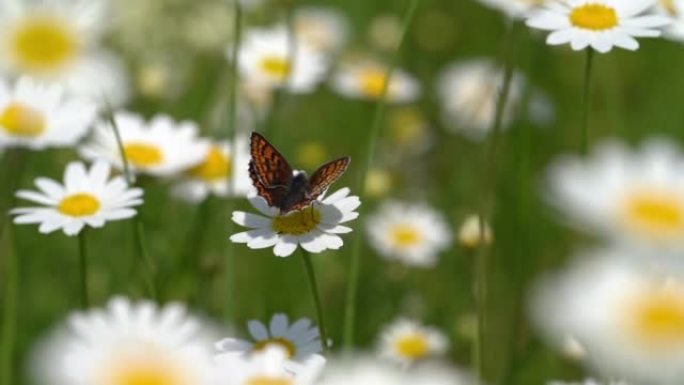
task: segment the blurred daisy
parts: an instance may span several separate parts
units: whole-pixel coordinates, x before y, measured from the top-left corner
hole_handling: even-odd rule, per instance
[[[534,320],[555,344],[561,343],[564,336],[571,334],[587,349],[586,362],[608,378],[627,378],[639,383],[668,384],[679,383],[684,376],[684,281],[661,274],[668,271],[644,268],[641,264],[624,263],[630,258],[624,255],[632,251],[614,250],[595,253],[586,256],[568,270],[542,280],[534,292],[532,307]]]
[[[231,354],[221,354],[216,357],[217,375],[221,380],[217,383],[225,385],[314,385],[325,365],[326,361],[322,356],[316,354],[311,356],[302,363],[298,363],[288,360],[288,353],[282,347],[270,346],[250,356],[238,356]]]
[[[40,207],[18,208],[12,210],[11,214],[15,215],[14,224],[40,224],[39,233],[48,233],[61,229],[67,235],[72,236],[78,234],[86,225],[95,228],[103,227],[106,222],[130,218],[136,215],[136,211],[134,207],[142,204],[143,191],[138,188],[130,188],[122,176],[116,176],[110,180],[110,168],[108,164],[103,162],[97,162],[88,170],[82,162],[72,162],[66,166],[63,185],[48,178],[36,178],[35,183],[39,191],[20,190],[15,194],[19,198],[40,204]]]
[[[426,152],[434,143],[434,136],[431,131],[430,123],[424,113],[419,109],[413,106],[402,106],[389,111],[387,118],[389,131],[387,138],[392,150],[386,152],[394,153],[414,155]]]
[[[391,174],[388,170],[380,168],[372,168],[368,170],[364,186],[364,191],[367,197],[379,198],[388,194],[391,192],[393,185],[393,179]]]
[[[578,51],[589,47],[601,53],[606,53],[617,47],[629,50],[636,50],[640,47],[635,37],[659,37],[661,33],[660,28],[665,27],[669,22],[668,17],[645,13],[656,4],[656,0],[634,0],[624,1],[602,0],[572,0],[566,2],[556,1],[537,11],[533,11],[527,21],[527,25],[533,28],[552,31],[547,40],[547,44],[552,45],[570,44],[572,49]]]
[[[392,103],[405,103],[415,101],[421,94],[420,84],[410,75],[400,69],[395,69],[392,74],[391,79],[388,79],[388,67],[380,62],[368,60],[342,63],[332,81],[332,86],[335,91],[344,96],[351,98],[370,100],[377,100],[381,98],[387,82],[387,100]]]
[[[367,35],[368,41],[375,47],[381,50],[389,51],[395,49],[401,38],[402,32],[402,18],[395,14],[381,14],[374,17],[368,26]]]
[[[308,45],[314,49],[326,52],[335,52],[341,49],[348,39],[349,31],[349,26],[347,20],[336,10],[332,8],[320,7],[303,7],[296,10],[294,25],[298,40]]]
[[[220,197],[229,197],[229,183],[231,184],[233,196],[246,196],[252,187],[248,172],[248,166],[250,158],[247,137],[240,136],[234,145],[227,141],[211,143],[202,162],[186,171],[178,184],[174,186],[173,194],[187,201],[195,203],[205,200],[209,195]]]
[[[431,208],[422,204],[414,204],[391,201],[382,205],[367,221],[367,230],[371,244],[382,257],[393,260],[397,260],[407,265],[421,267],[433,267],[437,262],[438,253],[451,245],[451,231],[448,224],[442,216]]]
[[[485,138],[492,126],[503,80],[503,71],[493,62],[486,59],[476,59],[452,64],[442,71],[438,78],[437,89],[442,105],[442,120],[447,128],[456,133],[460,133],[473,140],[481,140]],[[527,81],[521,73],[515,72],[513,76],[509,91],[507,104],[503,114],[502,125],[504,129],[510,126],[524,101],[524,91],[527,86]],[[538,124],[543,124],[553,119],[553,108],[547,98],[539,92],[533,92],[527,107],[530,120]]]
[[[585,379],[584,381],[576,382],[554,381],[547,382],[547,385],[630,385],[626,382],[620,381],[613,381],[603,382],[597,381],[593,379]]]
[[[134,303],[125,298],[113,298],[104,309],[97,309],[82,313],[75,313],[70,316],[66,326],[44,344],[38,346],[33,367],[39,374],[39,383],[54,385],[90,385],[159,384],[192,385],[210,384],[212,379],[211,336],[207,335],[206,326],[198,319],[188,314],[181,304],[170,304],[160,307],[149,301]]]
[[[187,169],[200,164],[205,158],[209,149],[209,143],[198,138],[198,128],[193,122],[175,122],[167,115],[157,115],[146,123],[141,116],[125,112],[117,112],[114,118],[121,137],[124,153],[133,172],[165,177],[175,175]],[[103,121],[96,125],[94,137],[80,148],[81,156],[87,159],[98,159],[105,160],[119,169],[123,168],[121,154],[114,131],[109,122]]]
[[[670,23],[664,30],[664,36],[669,39],[681,42],[684,42],[684,0],[659,0],[654,10],[659,14],[664,15],[670,19]]]
[[[473,379],[466,373],[442,364],[423,364],[413,367],[409,370],[397,370],[397,366],[368,357],[356,355],[354,359],[344,358],[331,361],[327,366],[319,385],[346,385],[350,384],[361,385],[475,385]]]
[[[424,326],[414,321],[402,318],[397,320],[383,329],[381,333],[378,349],[381,356],[401,364],[406,365],[432,357],[444,354],[448,347],[448,341],[445,335],[435,328]]]
[[[302,318],[291,324],[286,314],[274,314],[268,326],[257,320],[248,321],[248,326],[253,342],[234,338],[227,338],[215,344],[219,350],[226,353],[253,353],[262,352],[273,345],[284,349],[288,359],[300,361],[306,360],[313,355],[321,352],[321,343],[318,329],[308,318]]]
[[[549,172],[550,188],[549,200],[564,214],[581,228],[625,242],[633,247],[640,246],[648,248],[655,247],[680,251],[684,249],[684,157],[674,144],[664,140],[649,140],[637,151],[632,151],[618,142],[606,142],[599,144],[587,160],[577,157],[566,157],[556,162]]]
[[[524,18],[532,11],[551,2],[552,0],[478,0],[483,4],[492,8],[500,11],[511,17],[518,18]]]
[[[48,147],[60,147],[73,146],[86,134],[96,117],[96,104],[80,98],[65,96],[62,86],[39,84],[26,77],[22,78],[12,86],[0,81],[0,147],[19,146],[39,150]]]
[[[285,87],[290,91],[296,93],[311,93],[323,79],[327,70],[328,64],[323,54],[298,41],[291,44],[286,28],[279,27],[271,29],[256,29],[248,30],[240,46],[238,57],[238,65],[242,79],[245,83],[252,84],[261,88],[270,89]],[[231,48],[228,48],[228,55],[230,55]],[[293,47],[295,52],[290,52]]]
[[[249,197],[250,203],[261,215],[235,211],[232,216],[232,220],[239,225],[250,228],[251,230],[232,235],[229,240],[236,243],[246,243],[249,248],[256,249],[273,247],[274,255],[281,257],[286,257],[292,254],[299,246],[312,253],[319,253],[328,249],[336,250],[342,247],[343,242],[339,234],[351,232],[351,228],[341,225],[359,217],[355,210],[362,204],[357,196],[351,196],[349,188],[343,188],[326,197],[320,197],[312,206],[281,215],[279,209],[269,206],[263,198],[255,195]]]
[[[474,249],[478,247],[482,244],[491,244],[493,240],[493,235],[491,227],[488,223],[482,223],[479,215],[471,215],[464,220],[458,232],[458,240],[460,245],[466,248]]]
[[[26,75],[60,83],[71,93],[99,100],[106,94],[111,103],[120,104],[127,98],[126,78],[123,66],[113,54],[98,47],[108,19],[107,2],[103,0],[49,0],[38,2],[3,0],[0,4],[0,70],[13,75]]]

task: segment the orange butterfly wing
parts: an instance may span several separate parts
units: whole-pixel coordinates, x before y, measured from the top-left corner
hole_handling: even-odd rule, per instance
[[[351,159],[350,157],[343,157],[327,163],[322,166],[310,177],[306,192],[307,198],[313,201],[332,185],[347,169]]]
[[[293,177],[293,171],[284,157],[260,134],[253,132],[251,136],[250,150],[251,156],[251,160],[249,166],[249,174],[254,186],[257,190],[258,195],[264,198],[270,206],[279,206],[280,203],[288,193],[288,188]]]

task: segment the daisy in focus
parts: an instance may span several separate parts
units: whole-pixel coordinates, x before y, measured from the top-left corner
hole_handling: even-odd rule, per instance
[[[677,277],[670,276],[666,270],[644,268],[643,264],[627,263],[630,251],[612,250],[592,253],[584,256],[568,269],[558,274],[548,276],[540,282],[533,293],[532,308],[533,318],[552,343],[558,346],[568,334],[572,335],[587,349],[586,362],[607,378],[625,378],[638,383],[668,384],[679,383],[684,376],[684,282]]]
[[[424,326],[414,321],[402,318],[385,327],[381,333],[378,349],[380,356],[404,365],[409,365],[422,360],[444,354],[449,346],[448,341],[445,335],[435,328]]]
[[[669,19],[663,15],[647,14],[656,3],[656,0],[636,0],[620,1],[610,0],[571,0],[566,2],[556,1],[550,3],[542,9],[532,12],[527,21],[527,26],[551,32],[546,41],[550,45],[569,44],[575,52],[589,47],[601,53],[606,53],[617,47],[633,51],[639,48],[636,37],[658,37],[662,34],[661,29],[669,24]]]
[[[617,142],[604,142],[597,146],[587,160],[577,157],[566,157],[557,161],[549,171],[549,201],[574,224],[580,228],[627,244],[634,248],[679,251],[684,250],[684,156],[673,143],[664,139],[652,140],[643,144],[638,150],[632,150]],[[647,258],[653,260],[652,255]]]
[[[268,205],[266,200],[256,195],[251,195],[247,198],[259,214],[253,214],[239,211],[233,212],[232,219],[235,223],[251,229],[250,230],[232,235],[229,240],[236,243],[246,243],[249,248],[258,249],[273,247],[273,251],[276,256],[283,257],[290,256],[299,246],[312,253],[319,253],[329,249],[336,250],[342,247],[343,243],[340,234],[348,233],[353,230],[343,224],[356,219],[359,213],[355,211],[361,203],[357,196],[350,195],[350,189],[343,188],[327,196],[318,198],[311,206],[285,214],[281,214],[279,209]]]
[[[174,195],[186,201],[193,203],[201,202],[211,195],[218,197],[239,196],[246,196],[252,187],[248,172],[249,154],[247,138],[243,136],[238,138],[234,144],[227,141],[211,143],[203,161],[197,165],[185,171],[173,189]]]
[[[413,102],[421,96],[421,88],[417,80],[407,73],[400,69],[395,69],[388,80],[388,65],[372,60],[357,60],[341,64],[332,80],[332,86],[335,91],[345,97],[375,101],[383,97],[383,91],[387,88],[386,97],[390,103],[406,103]]]
[[[132,302],[125,298],[118,297],[109,301],[106,308],[74,313],[69,318],[67,324],[52,337],[37,347],[32,367],[38,373],[38,383],[56,385],[109,385],[152,384],[195,385],[212,384],[211,336],[207,334],[205,325],[197,318],[187,313],[186,309],[181,304],[170,304],[160,307],[149,301]]]
[[[317,384],[317,380],[325,365],[326,361],[322,356],[316,354],[308,357],[304,362],[298,363],[289,360],[287,351],[281,347],[270,346],[261,351],[249,356],[238,356],[230,354],[220,354],[216,356],[217,376],[221,379],[218,383],[222,385],[312,385]]]
[[[549,3],[554,0],[478,0],[483,4],[506,14],[507,16],[517,18],[525,18],[531,12]]]
[[[93,100],[100,100],[104,93],[110,102],[119,105],[128,98],[127,81],[123,66],[117,57],[98,46],[109,18],[107,13],[108,3],[103,0],[80,0],[68,1],[52,0],[33,2],[2,0],[0,4],[0,70],[12,75],[28,75],[45,81],[56,82],[64,86],[69,93],[87,97]]]
[[[233,338],[227,338],[218,342],[216,346],[222,353],[237,353],[241,355],[252,354],[263,352],[269,348],[275,346],[284,349],[287,359],[299,361],[304,361],[313,355],[321,352],[321,343],[318,329],[308,318],[302,318],[290,324],[286,314],[274,314],[268,326],[257,320],[248,321],[248,329],[253,341],[249,341]]]
[[[36,178],[35,184],[39,191],[20,190],[15,194],[18,198],[40,204],[40,207],[22,207],[11,210],[11,214],[15,215],[14,224],[39,224],[39,232],[45,234],[61,229],[68,236],[75,236],[86,226],[97,228],[103,227],[106,222],[131,218],[137,214],[135,207],[142,204],[143,189],[129,187],[124,178],[120,175],[110,179],[110,166],[104,162],[96,162],[89,170],[82,162],[72,162],[65,168],[63,185],[48,178]]]
[[[0,81],[0,147],[27,147],[34,150],[40,150],[49,147],[63,147],[74,146],[85,135],[96,118],[97,106],[88,100],[67,96],[61,86],[41,84],[27,77],[22,77],[13,86]]]
[[[372,246],[383,257],[390,260],[395,260],[410,266],[429,268],[437,264],[439,253],[449,247],[452,241],[451,230],[443,216],[426,205],[391,201],[382,205],[367,221],[367,232]]]
[[[300,42],[290,43],[288,31],[283,26],[270,29],[256,29],[248,30],[240,46],[238,54],[238,65],[242,81],[252,87],[269,90],[284,88],[294,93],[311,93],[323,79],[328,67],[327,60],[323,54]],[[227,52],[230,58],[232,48],[228,48]]]
[[[127,161],[133,172],[155,176],[166,177],[177,175],[189,168],[199,165],[206,157],[209,150],[209,143],[199,138],[196,124],[189,122],[176,122],[166,115],[158,115],[146,122],[138,115],[126,112],[118,112],[113,116],[121,137],[124,152]],[[105,120],[96,125],[93,138],[79,149],[82,157],[92,160],[104,160],[120,170],[124,167],[120,150],[113,127]]]

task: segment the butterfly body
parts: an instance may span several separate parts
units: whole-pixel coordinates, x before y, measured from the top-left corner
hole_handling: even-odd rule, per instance
[[[257,133],[252,133],[250,146],[251,156],[249,167],[250,176],[259,196],[265,199],[269,206],[278,208],[282,215],[294,210],[299,210],[310,205],[333,183],[345,172],[350,160],[349,156],[326,163],[309,177],[303,172],[295,173],[281,154],[261,135]]]

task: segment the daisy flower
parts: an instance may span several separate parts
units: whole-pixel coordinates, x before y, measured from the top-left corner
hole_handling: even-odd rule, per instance
[[[254,342],[233,338],[227,338],[215,344],[219,350],[226,353],[240,353],[244,354],[262,352],[268,348],[274,346],[281,347],[287,354],[287,358],[299,361],[304,361],[312,355],[321,352],[321,343],[318,329],[308,318],[302,318],[291,324],[286,314],[274,314],[268,326],[257,320],[248,321],[248,329]]]
[[[502,12],[509,16],[517,19],[526,17],[532,11],[547,4],[553,0],[479,0],[482,4]]]
[[[466,373],[443,364],[432,364],[424,363],[415,366],[408,370],[397,370],[397,366],[370,357],[357,355],[354,359],[344,358],[331,361],[326,367],[319,385],[346,385],[350,384],[359,385],[473,385],[477,383]]]
[[[649,268],[637,263],[628,263],[630,251],[616,249],[596,252],[581,256],[568,270],[544,278],[535,289],[531,303],[533,319],[554,345],[560,346],[566,335],[573,335],[586,349],[586,363],[608,378],[627,378],[637,383],[660,384],[680,383],[684,375],[684,282],[678,277],[670,276],[667,270]]]
[[[393,201],[389,201],[381,206],[367,221],[367,231],[371,244],[381,256],[387,259],[399,261],[407,265],[419,267],[431,267],[436,264],[439,252],[447,248],[452,240],[450,228],[443,216],[424,204],[415,204]]]
[[[618,142],[604,142],[597,146],[588,159],[576,157],[563,157],[550,168],[548,200],[575,225],[582,229],[628,244],[633,248],[649,249],[656,247],[660,250],[680,251],[684,249],[684,156],[674,144],[664,139],[651,140],[643,144],[639,150],[633,151]]]
[[[640,47],[635,37],[659,37],[661,33],[660,28],[664,27],[669,24],[668,18],[661,15],[645,14],[649,9],[655,5],[656,0],[579,0],[559,1],[555,0],[541,10],[532,12],[527,22],[528,27],[551,31],[546,44],[553,45],[570,44],[572,49],[578,51],[589,47],[601,53],[608,53],[614,46],[634,51]]]
[[[375,101],[383,97],[383,90],[387,83],[387,100],[391,103],[405,103],[412,102],[419,98],[421,91],[420,85],[412,76],[400,69],[395,69],[388,80],[388,66],[379,62],[371,60],[361,60],[359,61],[342,63],[338,69],[332,80],[332,86],[335,91],[345,97]]]
[[[197,126],[191,122],[175,122],[167,115],[157,115],[148,122],[144,121],[142,117],[128,112],[117,112],[114,117],[122,142],[125,155],[133,172],[165,177],[175,175],[189,168],[200,164],[206,156],[209,149],[209,143],[199,139]],[[114,131],[109,122],[103,121],[97,124],[95,128],[94,137],[80,148],[80,153],[84,158],[94,160],[104,160],[120,169],[124,168],[120,151]]]
[[[630,385],[626,382],[620,381],[616,381],[602,382],[592,379],[585,379],[584,381],[576,382],[554,381],[547,382],[547,385]]]
[[[325,55],[298,41],[291,47],[287,30],[283,27],[269,29],[256,29],[248,30],[240,46],[238,54],[238,66],[243,82],[262,88],[271,89],[284,87],[295,93],[311,93],[322,80],[327,70],[328,64]],[[228,48],[227,53],[230,58],[232,48]],[[295,52],[290,52],[293,47]]]
[[[220,197],[229,197],[229,183],[231,184],[233,196],[246,196],[252,188],[251,181],[249,177],[248,168],[250,157],[247,138],[241,135],[234,144],[227,141],[212,142],[202,162],[184,172],[179,183],[174,186],[173,194],[187,201],[195,203],[205,200],[209,195]]]
[[[337,11],[331,8],[321,7],[303,7],[296,10],[294,25],[295,31],[299,40],[313,48],[325,52],[335,52],[341,49],[348,39],[349,31],[349,26],[347,20]]]
[[[281,257],[286,257],[292,254],[299,246],[312,253],[319,253],[328,249],[336,250],[342,247],[343,241],[338,234],[349,233],[352,229],[341,224],[358,218],[356,210],[361,203],[358,197],[349,195],[351,189],[343,188],[326,197],[320,197],[312,206],[281,215],[279,209],[269,206],[263,198],[252,194],[248,199],[252,205],[261,215],[237,211],[233,213],[232,220],[239,225],[250,228],[250,230],[232,235],[229,240],[236,243],[246,243],[249,248],[258,249],[273,247],[274,255]]]
[[[670,19],[670,23],[664,30],[664,35],[665,37],[675,41],[684,42],[684,0],[659,0],[656,5],[655,10],[657,13],[667,17]]]
[[[39,373],[39,384],[66,385],[172,384],[181,385],[193,385],[212,384],[211,336],[206,332],[206,326],[197,318],[188,313],[182,304],[170,304],[160,307],[149,301],[132,302],[121,296],[109,301],[106,308],[74,313],[68,319],[66,325],[44,343],[37,347],[32,368]]]
[[[126,76],[122,64],[116,56],[98,46],[108,20],[107,2],[103,0],[48,0],[39,2],[3,0],[0,4],[0,70],[13,75],[29,75],[46,81],[57,82],[65,87],[68,92],[97,100],[106,95],[111,103],[120,104],[126,100],[128,95]]]
[[[96,104],[80,98],[66,96],[62,87],[57,85],[40,84],[27,77],[23,77],[12,86],[0,81],[0,147],[19,146],[39,150],[49,147],[62,147],[73,146],[86,134],[96,117]]]
[[[460,245],[466,248],[473,249],[478,247],[482,244],[491,244],[493,240],[493,235],[491,227],[488,223],[480,223],[482,222],[479,215],[471,215],[464,220],[458,232],[458,241]]]
[[[38,232],[46,234],[61,229],[68,236],[76,235],[86,226],[97,228],[103,227],[106,222],[130,218],[136,215],[136,211],[134,207],[142,204],[143,189],[129,187],[122,175],[110,179],[110,166],[104,162],[96,162],[89,170],[82,162],[71,162],[66,167],[63,184],[47,178],[36,178],[35,183],[39,191],[20,190],[15,194],[19,198],[43,205],[39,207],[15,208],[10,213],[16,216],[13,223],[20,224],[40,224]]]
[[[401,318],[386,326],[381,333],[378,349],[380,356],[404,365],[408,365],[427,358],[441,355],[445,353],[448,347],[448,341],[445,335],[435,328],[424,326],[412,320]]]
[[[284,348],[276,346],[270,346],[261,351],[249,356],[238,356],[231,354],[220,354],[216,356],[217,376],[221,379],[218,384],[234,385],[314,385],[325,365],[326,361],[322,356],[315,354],[300,363],[289,361],[287,352]]]

